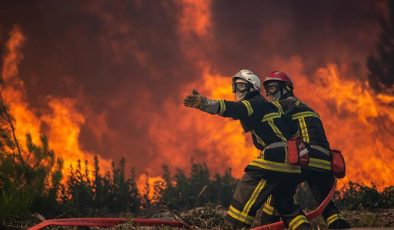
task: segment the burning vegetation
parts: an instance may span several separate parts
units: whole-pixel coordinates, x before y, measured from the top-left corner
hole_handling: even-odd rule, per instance
[[[70,2],[69,8],[63,8],[49,1],[35,3],[31,13],[42,25],[27,20],[18,14],[18,4],[0,7],[0,39],[2,55],[1,68],[1,153],[0,182],[2,207],[14,207],[16,202],[21,205],[11,213],[9,209],[0,215],[5,218],[22,216],[34,211],[50,215],[114,215],[135,213],[143,208],[161,204],[173,209],[193,208],[197,200],[196,192],[209,185],[200,203],[217,202],[227,206],[237,178],[241,176],[243,169],[258,153],[237,122],[190,111],[182,107],[180,99],[194,88],[213,98],[233,99],[230,75],[240,68],[249,66],[263,77],[267,71],[280,70],[288,73],[295,83],[295,94],[318,112],[324,124],[331,147],[343,151],[347,164],[347,177],[341,181],[342,195],[340,199],[344,207],[352,209],[365,205],[363,194],[370,192],[381,202],[364,208],[393,208],[393,201],[388,198],[394,184],[394,134],[393,55],[394,8],[391,2],[364,1],[354,6],[355,18],[348,19],[339,1],[326,6],[335,13],[328,20],[288,2],[281,7],[271,3],[255,3],[248,7],[235,2],[185,0],[158,3],[145,1],[115,6],[107,2],[98,4]],[[45,2],[54,9],[42,15],[39,9]],[[322,25],[317,25],[304,15],[321,19]],[[318,26],[325,29],[307,37],[308,31],[315,31]],[[60,15],[75,15],[66,23]],[[240,13],[236,20],[233,16],[237,9]],[[374,20],[381,14],[380,25]],[[311,9],[322,9],[312,3]],[[262,16],[249,17],[249,13]],[[112,191],[105,196],[103,191]]]

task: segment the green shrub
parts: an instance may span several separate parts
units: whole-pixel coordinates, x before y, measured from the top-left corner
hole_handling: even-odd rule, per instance
[[[340,207],[350,210],[357,210],[364,209],[369,210],[387,208],[394,208],[394,186],[387,187],[381,192],[378,191],[375,185],[370,186],[372,187],[356,183],[350,181],[348,187],[344,191],[343,195],[338,197],[337,201]]]
[[[12,220],[16,219],[25,218],[29,213],[33,200],[33,195],[31,191],[26,189],[23,187],[10,186],[9,188],[2,187],[0,193],[0,218],[3,220]]]

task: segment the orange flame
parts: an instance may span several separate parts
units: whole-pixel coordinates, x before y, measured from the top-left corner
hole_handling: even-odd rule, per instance
[[[394,96],[384,95],[375,95],[368,85],[363,85],[359,82],[355,80],[345,80],[340,77],[341,74],[335,65],[330,64],[325,68],[317,70],[316,75],[320,82],[319,89],[314,96],[322,99],[326,102],[330,102],[335,106],[329,111],[325,111],[319,106],[318,108],[323,110],[323,121],[329,121],[327,128],[328,135],[332,146],[342,150],[348,165],[348,175],[347,179],[368,184],[372,183],[376,184],[379,188],[394,184],[394,160],[392,156],[394,148],[394,137],[392,129],[394,122],[394,107],[386,102],[394,100]]]
[[[180,102],[176,103],[168,101],[166,105],[166,110],[158,117],[152,121],[149,131],[152,136],[160,136],[156,140],[156,145],[159,149],[160,155],[157,160],[153,161],[151,170],[162,164],[169,164],[187,171],[191,161],[184,156],[189,156],[200,162],[206,162],[209,168],[214,172],[221,172],[228,167],[232,167],[236,176],[241,176],[243,167],[248,163],[257,155],[258,151],[253,147],[249,137],[245,136],[238,122],[203,113],[195,109],[192,109],[181,106]],[[201,94],[216,98],[225,98],[230,100],[233,96],[231,90],[231,79],[227,77],[209,74],[208,68],[204,70],[204,75],[199,88]],[[199,85],[199,83],[195,83],[186,87],[181,95],[186,95],[190,93],[192,89],[192,85]],[[172,114],[181,114],[179,117]]]
[[[339,67],[333,64],[329,64],[325,67],[319,68],[315,73],[313,77],[309,77],[304,74],[304,67],[300,57],[295,56],[287,60],[275,60],[277,68],[290,74],[295,84],[295,94],[317,111],[320,115],[324,125],[331,147],[342,150],[347,163],[347,176],[343,181],[351,180],[360,183],[368,184],[372,183],[376,184],[379,189],[394,184],[394,174],[392,153],[394,149],[394,134],[391,127],[394,125],[394,109],[392,105],[393,96],[380,94],[375,94],[368,85],[356,80],[358,76],[352,76],[349,72],[347,66],[343,64]]]
[[[295,93],[320,114],[326,130],[332,148],[343,150],[347,163],[347,176],[342,182],[350,180],[367,184],[374,183],[380,188],[394,184],[393,158],[391,156],[394,149],[394,135],[392,129],[394,124],[393,97],[389,95],[375,94],[368,85],[355,80],[358,76],[351,76],[346,65],[342,62],[340,71],[336,65],[330,64],[317,70],[313,76],[306,76],[302,59],[298,56],[292,56],[288,60],[272,57],[273,67],[266,72],[274,70],[284,71],[291,75],[296,86]],[[161,156],[153,161],[149,170],[157,169],[160,164],[165,164],[187,170],[189,163],[187,157],[207,162],[208,167],[215,172],[221,171],[227,167],[231,167],[235,175],[239,177],[243,168],[257,153],[251,142],[250,137],[243,134],[241,127],[237,122],[206,114],[183,107],[179,104],[169,101],[165,105],[165,111],[153,118],[149,131],[152,137],[160,137],[154,140]],[[211,23],[209,7],[212,2],[208,1],[199,4],[194,1],[185,1],[182,15],[180,19],[180,34],[185,56],[197,61],[203,73],[203,78],[185,87],[180,97],[186,96],[195,86],[204,95],[216,98],[232,99],[229,77],[212,74],[208,63],[200,48],[210,45]],[[196,9],[197,14],[187,14],[190,8]]]
[[[352,181],[367,184],[374,183],[379,189],[394,184],[394,160],[391,156],[394,148],[394,139],[393,132],[390,128],[394,123],[394,108],[388,104],[394,102],[394,97],[387,95],[375,95],[369,87],[355,80],[345,80],[341,78],[338,68],[330,63],[327,67],[318,69],[315,75],[316,79],[312,81],[302,73],[302,64],[298,58],[291,58],[290,62],[282,65],[287,69],[294,69],[293,79],[296,85],[296,94],[320,114],[326,130],[332,148],[342,150],[347,163],[347,176],[342,182]],[[199,161],[206,162],[209,168],[215,172],[221,172],[227,167],[231,167],[238,178],[247,164],[255,157],[258,152],[252,145],[249,134],[245,135],[238,122],[203,113],[197,110],[183,107],[179,104],[167,102],[166,111],[150,126],[151,135],[161,136],[156,143],[162,155],[156,161],[152,162],[152,169],[166,162],[178,168],[187,169],[188,161],[184,156],[191,156]],[[192,86],[201,85],[201,93],[211,98],[220,98],[231,99],[230,78],[225,76],[211,75],[206,67],[203,79],[186,87],[182,95],[186,95],[191,92]],[[180,119],[172,114],[182,114]]]
[[[146,174],[143,174],[139,176],[137,180],[137,186],[138,190],[141,195],[147,195],[150,200],[154,202],[155,185],[156,182],[162,182],[163,184],[163,180],[161,176],[150,176]]]
[[[380,188],[394,184],[393,170],[394,134],[392,129],[394,122],[393,97],[385,94],[375,94],[367,84],[357,81],[357,76],[350,76],[342,62],[340,67],[330,64],[317,70],[313,76],[306,76],[302,59],[296,55],[287,59],[279,59],[271,58],[273,63],[271,70],[280,70],[289,73],[295,82],[295,93],[321,115],[331,146],[343,150],[348,166],[348,176],[344,181],[350,180],[367,183],[373,182]],[[226,167],[231,167],[235,176],[240,177],[243,169],[258,152],[252,145],[249,134],[244,134],[238,122],[207,114],[182,106],[180,100],[176,102],[168,100],[159,114],[152,113],[145,119],[149,119],[148,132],[153,141],[159,155],[151,160],[150,165],[146,170],[152,175],[152,185],[160,171],[160,165],[165,164],[187,170],[190,165],[190,157],[200,162],[206,162],[211,172],[222,172]],[[25,97],[24,86],[18,75],[18,66],[23,58],[21,51],[25,39],[20,28],[15,27],[6,46],[6,53],[3,59],[2,74],[5,84],[1,88],[3,96],[11,106],[11,113],[16,117],[17,137],[24,142],[25,133],[31,132],[35,143],[47,125],[46,133],[49,137],[50,146],[65,160],[66,165],[80,158],[91,160],[94,154],[81,149],[79,142],[80,127],[85,124],[85,116],[75,108],[77,101],[71,98],[56,98],[50,97],[45,100],[50,110],[39,117],[38,111],[31,108]],[[223,76],[212,71],[205,52],[211,41],[211,1],[183,0],[177,33],[180,38],[180,46],[185,56],[200,67],[202,78],[185,86],[179,94],[180,98],[191,92],[193,88],[200,90],[202,94],[212,98],[224,98],[232,101],[231,84],[229,76]],[[138,182],[139,187],[143,192],[145,177],[140,175]],[[110,168],[109,162],[101,159],[106,169]],[[144,63],[145,56],[139,56],[140,63]],[[278,36],[282,36],[280,30]]]
[[[24,43],[25,39],[19,27],[15,26],[11,32],[10,38],[6,44],[6,53],[3,59],[2,74],[4,84],[1,88],[1,92],[4,99],[11,105],[10,112],[18,122],[15,125],[16,131],[16,135],[20,141],[22,146],[25,146],[25,137],[26,133],[32,133],[33,141],[38,142],[39,138],[40,122],[30,109],[24,97],[25,93],[24,90],[23,83],[18,76],[18,66],[23,58],[23,56],[20,50]]]
[[[51,111],[45,111],[42,116],[37,116],[37,111],[32,109],[26,99],[24,85],[18,74],[18,66],[23,57],[21,49],[25,40],[21,29],[15,26],[10,35],[10,37],[6,45],[6,52],[3,60],[2,73],[4,84],[1,89],[2,95],[4,99],[10,106],[10,113],[15,117],[16,136],[21,143],[21,147],[25,147],[25,137],[26,133],[31,133],[33,138],[33,143],[38,143],[41,134],[43,134],[43,126],[48,126],[48,132],[45,132],[49,139],[49,147],[54,150],[58,157],[62,158],[66,167],[63,169],[67,171],[70,164],[76,164],[77,159],[88,160],[92,165],[94,154],[82,150],[79,145],[79,140],[80,127],[84,122],[84,116],[75,108],[76,100],[69,98],[48,98],[47,103]],[[110,162],[104,159],[100,159],[103,170],[110,169]]]

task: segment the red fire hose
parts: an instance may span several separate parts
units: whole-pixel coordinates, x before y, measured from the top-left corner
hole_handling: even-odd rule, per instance
[[[54,219],[46,220],[37,225],[30,228],[27,230],[39,230],[44,228],[48,226],[74,226],[97,227],[111,227],[125,222],[130,221],[130,219],[124,218],[68,218],[64,219]],[[141,226],[165,226],[183,228],[187,228],[184,224],[178,221],[174,221],[155,219],[146,219],[136,218],[131,220],[134,224]]]
[[[45,227],[50,226],[75,226],[98,227],[111,227],[129,221],[129,219],[125,218],[68,218],[64,219],[54,219],[46,220],[28,229],[29,230],[39,230]],[[137,218],[130,220],[135,224],[141,226],[165,226],[181,228],[187,229],[189,227],[181,222],[177,221],[164,220],[156,219],[148,219]],[[314,210],[306,214],[307,218],[310,220],[315,218],[320,215],[331,200],[334,194],[336,186],[335,182],[330,191],[326,197],[320,205]],[[250,230],[280,230],[284,229],[284,225],[283,221],[279,221],[274,223],[253,228]]]

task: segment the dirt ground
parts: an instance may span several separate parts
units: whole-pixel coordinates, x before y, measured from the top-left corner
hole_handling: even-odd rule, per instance
[[[196,229],[223,229],[227,227],[224,224],[223,218],[225,214],[225,210],[219,206],[208,206],[206,207],[200,208],[179,214],[167,212],[155,213],[149,218],[170,219],[174,219],[176,218]],[[346,220],[348,220],[353,228],[387,228],[394,229],[394,209],[380,209],[382,210],[366,211],[343,211],[343,215]],[[0,224],[0,230],[14,230],[25,229],[39,222],[31,220],[19,221],[11,223],[4,223]],[[101,230],[106,229],[115,230],[138,229],[171,229],[167,227],[153,228],[147,228],[137,227],[132,224],[132,221],[127,223],[121,224],[111,228],[91,228],[90,229]],[[327,229],[324,219],[320,217],[310,221],[314,229]],[[58,230],[63,229],[88,229],[90,228],[65,227],[50,227],[44,229],[54,229]],[[258,217],[256,217],[255,226],[258,226]]]

